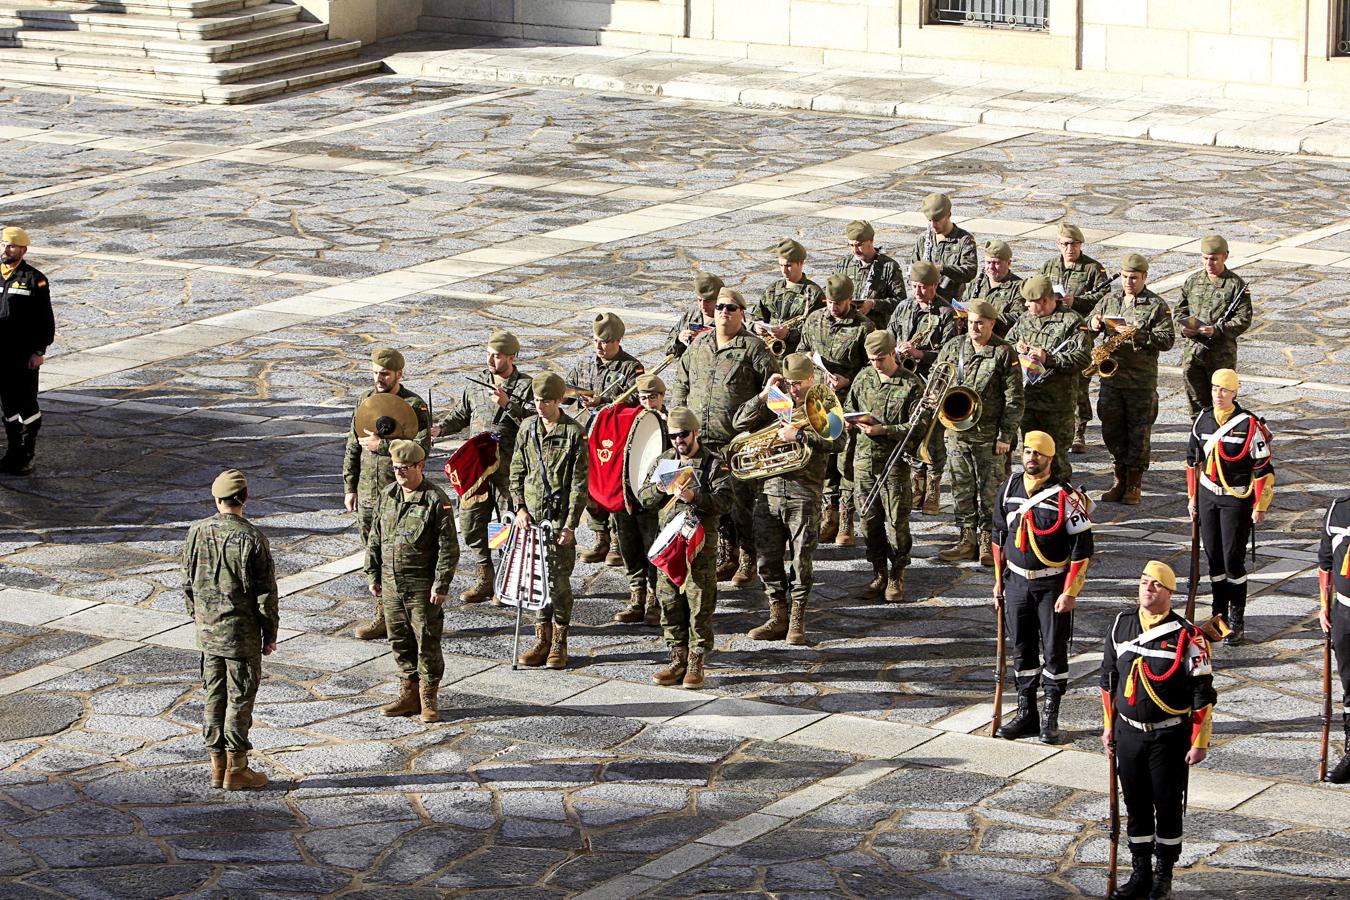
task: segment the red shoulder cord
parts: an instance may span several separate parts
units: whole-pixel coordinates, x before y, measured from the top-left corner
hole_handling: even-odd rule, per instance
[[[1017,546],[1019,550],[1024,552],[1028,549],[1026,529],[1030,529],[1038,536],[1044,537],[1053,533],[1059,529],[1064,522],[1065,512],[1065,491],[1061,489],[1058,496],[1057,518],[1053,524],[1044,529],[1038,528],[1034,522],[1033,509],[1029,509],[1020,519],[1017,537]]]
[[[1134,682],[1136,670],[1142,670],[1149,681],[1158,682],[1165,681],[1177,672],[1180,666],[1184,649],[1188,641],[1194,641],[1189,632],[1183,627],[1177,640],[1177,646],[1175,658],[1166,672],[1157,675],[1151,670],[1146,657],[1139,655],[1135,664],[1131,666],[1130,675],[1130,681]],[[1132,687],[1125,692],[1131,706],[1133,706],[1137,697],[1137,693]]]
[[[1245,439],[1241,448],[1236,455],[1231,456],[1226,453],[1222,440],[1218,441],[1216,449],[1219,456],[1226,462],[1235,462],[1246,456],[1249,451],[1251,443],[1255,430],[1255,418],[1249,415],[1249,421]]]

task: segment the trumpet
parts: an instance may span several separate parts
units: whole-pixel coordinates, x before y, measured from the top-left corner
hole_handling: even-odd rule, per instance
[[[1092,351],[1090,364],[1083,370],[1082,375],[1089,377],[1099,374],[1102,379],[1108,379],[1114,376],[1119,368],[1119,362],[1111,358],[1118,348],[1127,341],[1131,341],[1138,330],[1138,326],[1134,324],[1127,324],[1120,327],[1099,346],[1095,347]]]
[[[954,384],[957,372],[955,363],[949,361],[934,366],[930,374],[925,393],[939,398],[933,415],[920,445],[919,454],[923,464],[929,466],[933,464],[929,447],[933,431],[939,422],[948,430],[959,432],[967,431],[979,421],[982,405],[978,394],[972,389],[963,385]]]
[[[778,439],[777,433],[784,423],[777,422],[755,432],[739,434],[731,440],[727,448],[731,473],[739,480],[751,480],[786,474],[803,468],[810,460],[811,448],[802,442],[785,442]],[[832,432],[831,416],[842,423],[843,417],[841,405],[836,395],[828,385],[817,383],[809,389],[801,407],[795,410],[788,424],[799,429],[808,427],[823,437],[830,437]]]
[[[804,313],[772,326],[768,323],[756,322],[754,331],[755,335],[763,341],[768,352],[777,359],[781,359],[787,352],[786,341],[760,332],[758,328],[776,327],[791,328],[800,324],[813,310],[808,310]]]

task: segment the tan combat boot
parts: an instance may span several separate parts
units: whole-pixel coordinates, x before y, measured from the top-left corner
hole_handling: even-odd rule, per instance
[[[418,680],[403,677],[400,681],[400,692],[398,697],[392,702],[381,707],[382,714],[387,717],[397,717],[414,715],[421,711],[421,707],[418,695]]]
[[[979,532],[978,542],[979,554],[978,560],[981,565],[987,567],[992,567],[994,564],[994,558],[992,552],[992,536],[990,532],[982,529]]]
[[[363,640],[375,640],[387,638],[387,632],[382,603],[377,600],[374,614],[370,623],[356,628],[354,633],[357,638]]]
[[[479,564],[478,571],[478,578],[474,585],[464,591],[460,595],[461,601],[465,603],[476,603],[485,601],[493,597],[495,573],[491,562]]]
[[[1079,420],[1076,424],[1074,434],[1070,448],[1070,453],[1076,455],[1081,455],[1087,453],[1086,440],[1086,422]]]
[[[905,603],[904,582],[904,568],[897,566],[893,566],[885,589],[885,600],[889,603]]]
[[[759,583],[757,568],[757,556],[753,551],[742,548],[739,552],[739,565],[731,580],[732,584],[738,587],[752,587]]]
[[[791,645],[802,646],[809,645],[805,630],[806,601],[797,600],[792,602],[790,620],[786,636],[786,642]]]
[[[555,624],[553,631],[553,638],[546,662],[547,668],[556,670],[566,668],[568,660],[568,653],[567,642],[569,625]]]
[[[669,666],[658,671],[653,675],[652,679],[655,684],[665,686],[672,686],[680,683],[684,677],[687,670],[688,651],[686,646],[674,646],[670,648],[671,654]]]
[[[927,481],[927,472],[911,471],[912,508],[921,508],[924,500]]]
[[[654,587],[649,586],[647,590],[646,606],[643,620],[645,624],[652,626],[659,626],[661,623],[661,606]]]
[[[976,539],[975,530],[962,527],[960,537],[956,543],[940,550],[938,554],[940,559],[951,562],[960,561],[973,561],[979,558],[979,549]]]
[[[704,668],[705,655],[702,651],[689,653],[687,670],[683,678],[682,687],[686,689],[697,689],[703,685],[705,677]]]
[[[622,623],[636,623],[643,620],[647,601],[647,590],[645,586],[631,591],[629,604],[622,610],[615,614],[612,621]]]
[[[613,541],[605,557],[605,564],[610,567],[621,568],[625,568],[625,562],[619,547],[617,541]]]
[[[839,528],[835,543],[840,546],[855,546],[854,519],[854,501],[851,495],[841,500],[840,509]]]
[[[882,561],[873,563],[874,575],[872,579],[861,591],[862,598],[866,600],[874,600],[883,595],[886,588],[887,574],[886,563]]]
[[[585,563],[599,563],[605,560],[610,551],[611,543],[609,530],[597,531],[595,544],[589,549],[579,554],[578,559]]]
[[[737,570],[738,560],[735,544],[725,535],[719,537],[718,552],[718,561],[716,573],[717,581],[722,582],[729,581]]]
[[[225,790],[245,790],[260,789],[268,783],[268,778],[264,773],[252,770],[248,765],[248,751],[237,752],[227,751],[227,765],[223,778],[223,786]]]
[[[1117,463],[1114,467],[1113,484],[1099,497],[1102,502],[1119,502],[1123,497],[1126,491],[1127,473],[1127,468]]]
[[[440,721],[437,697],[439,683],[435,681],[422,681],[420,691],[420,718],[423,723],[432,723]]]
[[[1142,494],[1142,485],[1143,469],[1129,468],[1126,474],[1126,487],[1121,500],[1125,505],[1137,505],[1141,502]]]
[[[548,657],[553,638],[554,627],[551,622],[537,622],[535,627],[536,641],[532,647],[518,657],[517,664],[529,667],[537,667],[543,665]]]
[[[941,475],[930,474],[927,478],[922,510],[925,515],[938,515],[940,511],[941,483]]]
[[[213,788],[221,788],[223,785],[223,781],[226,768],[226,753],[222,751],[210,751],[211,775],[211,784]]]
[[[763,624],[749,631],[746,636],[754,640],[780,640],[786,635],[788,626],[787,603],[783,601],[770,601],[769,619]]]
[[[838,534],[840,521],[838,504],[830,504],[824,507],[822,520],[818,536],[818,544],[834,543]]]

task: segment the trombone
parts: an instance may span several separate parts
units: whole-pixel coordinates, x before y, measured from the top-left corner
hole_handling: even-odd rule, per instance
[[[916,405],[911,423],[906,433],[897,443],[881,469],[860,508],[860,514],[866,516],[880,497],[889,473],[901,458],[913,468],[921,464],[906,452],[906,448],[927,414],[930,418],[939,406],[941,400],[950,386],[950,382],[955,373],[955,366],[949,362],[934,368]],[[920,453],[926,453],[927,436],[925,436],[925,449]],[[931,425],[926,433],[931,434]]]
[[[933,463],[929,447],[932,434],[937,424],[941,423],[945,429],[957,432],[967,431],[979,421],[982,405],[978,394],[967,386],[954,383],[957,376],[957,368],[955,363],[948,361],[934,365],[929,378],[929,391],[935,382],[942,388],[934,415],[931,419],[919,449],[920,458],[923,464],[931,467]]]

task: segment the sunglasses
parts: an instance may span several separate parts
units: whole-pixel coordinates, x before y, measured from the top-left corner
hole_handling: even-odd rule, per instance
[[[742,307],[736,304],[718,304],[714,307],[718,311],[730,312],[741,311]]]
[[[679,439],[684,439],[690,436],[692,432],[689,429],[677,432],[671,432],[667,434],[672,440]]]

